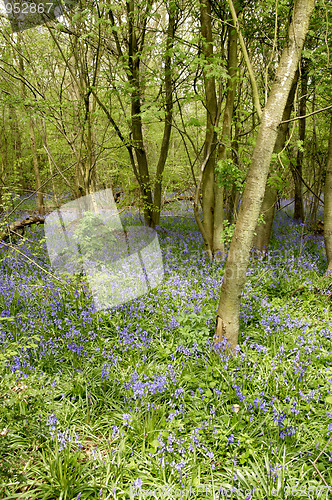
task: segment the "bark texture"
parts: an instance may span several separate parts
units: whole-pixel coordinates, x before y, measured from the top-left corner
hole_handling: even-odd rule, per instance
[[[324,236],[328,267],[326,271],[331,272],[332,270],[332,117],[331,115],[329,142],[327,163],[325,184],[324,203]]]
[[[16,221],[10,224],[3,229],[0,233],[0,241],[4,241],[12,235],[14,236],[19,234],[19,235],[24,233],[25,228],[34,224],[44,224],[46,218],[37,216],[30,216],[25,219],[20,221]]]
[[[206,133],[204,147],[204,157],[207,161],[203,172],[202,185],[202,198],[203,224],[205,235],[205,241],[206,249],[209,254],[213,255],[213,245],[215,202],[214,193],[215,189],[214,184],[214,173],[216,157],[217,135],[214,128],[218,125],[218,108],[215,78],[210,76],[204,68],[205,103],[206,109]],[[200,4],[201,26],[201,31],[203,40],[202,45],[202,50],[205,60],[211,64],[213,55],[213,41],[211,17],[211,2],[205,0]]]
[[[228,71],[229,77],[225,108],[223,117],[222,134],[220,141],[218,156],[221,161],[226,159],[227,154],[231,147],[231,131],[236,85],[237,59],[237,33],[235,27],[230,26],[228,29]],[[219,187],[215,181],[215,203],[214,226],[214,236],[213,251],[216,260],[224,257],[224,244],[221,239],[221,236],[223,232],[224,212],[224,191],[223,187]]]
[[[224,160],[230,147],[230,140],[236,82],[237,60],[237,33],[235,27],[230,24],[227,35],[228,43],[228,72],[229,76],[225,108],[223,116],[222,131],[219,139],[216,131],[220,118],[220,101],[217,97],[216,80],[215,76],[211,76],[210,71],[206,69],[208,65],[203,67],[205,93],[206,121],[206,132],[204,146],[204,160],[202,164],[200,178],[196,188],[194,207],[195,219],[203,237],[206,252],[210,259],[219,259],[223,257],[224,251],[224,246],[222,239],[224,220],[224,187],[219,185],[215,168],[217,159]],[[200,3],[200,12],[202,43],[202,51],[205,60],[209,65],[213,64],[213,45],[214,41],[212,29],[211,14],[211,0],[205,0]],[[199,215],[199,194],[202,187],[202,200],[203,222],[201,222]]]
[[[170,6],[169,9],[169,19],[167,31],[166,49],[165,56],[165,68],[164,72],[165,76],[165,105],[166,111],[163,136],[156,172],[156,176],[154,189],[153,206],[153,213],[154,225],[158,225],[160,220],[161,203],[162,193],[162,182],[163,174],[169,150],[170,139],[172,127],[173,109],[173,91],[172,68],[172,52],[174,41],[176,22],[176,10]]]
[[[274,82],[271,89],[263,114],[251,163],[240,209],[226,264],[216,323],[216,341],[221,342],[225,339],[231,349],[235,350],[238,343],[240,302],[247,271],[254,234],[263,199],[272,154],[274,149],[277,136],[277,129],[282,119],[283,114],[299,62],[310,19],[314,6],[314,0],[297,0],[294,5],[292,19],[288,32],[288,36],[282,54]]]
[[[45,208],[44,204],[43,195],[41,191],[41,181],[39,165],[38,155],[36,146],[35,133],[32,119],[30,117],[29,122],[29,129],[31,145],[32,150],[33,162],[35,177],[36,183],[37,201],[37,205],[38,211],[41,215],[45,215]]]
[[[294,189],[294,218],[303,222],[305,217],[304,214],[304,209],[302,187],[303,163],[304,154],[302,148],[299,148],[297,152],[296,165],[296,169],[293,169]],[[301,95],[299,105],[299,116],[305,116],[306,114],[307,93],[309,68],[308,63],[305,59],[302,59],[301,68]],[[306,118],[299,119],[299,139],[304,146],[306,123]]]
[[[141,93],[140,70],[140,65],[139,46],[136,32],[135,17],[135,5],[133,1],[127,2],[128,30],[128,63],[129,67],[128,78],[133,90],[131,96],[131,120],[132,142],[137,162],[144,210],[144,215],[145,221],[148,226],[153,227],[153,207],[152,192],[146,152],[144,145],[141,112]]]

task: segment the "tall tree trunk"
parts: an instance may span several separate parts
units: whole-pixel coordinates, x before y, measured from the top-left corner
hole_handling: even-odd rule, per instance
[[[47,137],[47,130],[46,121],[47,120],[43,119],[42,130],[43,134],[42,135],[44,145],[44,149],[45,147],[48,158],[48,162],[51,180],[53,194],[54,204],[57,209],[60,207],[60,202],[57,195],[55,183],[54,179],[54,175],[52,161],[51,154],[49,148]]]
[[[332,273],[332,117],[331,115],[330,128],[329,141],[327,163],[325,184],[324,201],[324,234],[325,246],[327,258],[327,265],[328,263],[327,271]]]
[[[284,47],[275,78],[262,117],[243,196],[234,233],[226,263],[216,323],[216,342],[222,342],[224,338],[231,349],[235,350],[238,343],[240,302],[246,276],[254,234],[263,199],[271,159],[277,136],[277,128],[280,123],[300,58],[311,15],[314,7],[314,0],[295,0],[292,19],[288,32],[288,36]]]
[[[304,210],[302,188],[303,164],[303,158],[304,156],[303,151],[305,136],[306,118],[299,119],[299,140],[302,142],[302,146],[297,150],[296,169],[292,170],[294,182],[294,219],[304,221]],[[299,104],[299,116],[305,116],[306,114],[307,91],[308,81],[308,73],[309,71],[308,62],[302,57],[301,66],[301,96]]]
[[[42,215],[44,215],[45,211],[43,196],[41,189],[41,182],[39,165],[38,156],[36,145],[34,126],[32,118],[29,118],[29,131],[32,151],[33,161],[34,170],[36,183],[37,199],[37,204],[38,212]]]
[[[207,161],[203,172],[202,185],[202,199],[203,221],[203,226],[205,234],[205,248],[209,255],[213,255],[214,232],[215,192],[215,179],[214,175],[216,155],[217,137],[215,129],[218,119],[218,107],[216,91],[215,77],[209,75],[205,68],[204,71],[205,101],[206,111],[206,131],[204,147],[204,157]],[[202,44],[202,50],[205,60],[210,63],[213,56],[213,41],[211,17],[211,4],[210,0],[204,0],[200,5]]]
[[[194,212],[196,221],[202,233],[206,251],[210,258],[220,259],[224,254],[224,246],[222,239],[224,216],[224,187],[219,185],[215,169],[218,142],[216,130],[220,117],[220,113],[216,90],[216,81],[214,76],[209,75],[205,67],[203,70],[205,93],[206,121],[206,131],[204,147],[204,167],[202,171],[202,201],[203,223],[200,222],[198,212],[198,197],[196,192]],[[236,84],[235,79],[237,68],[237,34],[235,28],[230,26],[228,30],[228,71],[229,77],[226,101],[223,119],[222,132],[219,145],[218,156],[219,160],[225,160],[230,144],[231,127],[234,104],[234,99]],[[213,39],[211,17],[211,0],[200,3],[202,46],[202,52],[207,63],[211,63],[213,59]],[[196,191],[201,187],[199,183]]]
[[[219,147],[219,160],[224,161],[231,146],[231,129],[234,105],[234,101],[236,86],[237,56],[237,33],[234,26],[229,26],[228,31],[228,71],[229,77],[227,94],[225,108],[223,117],[222,134]],[[223,187],[219,187],[215,181],[215,201],[214,224],[214,233],[213,252],[216,259],[224,258],[224,244],[221,238],[223,232],[224,212],[224,191]]]
[[[255,234],[253,242],[253,249],[256,256],[260,255],[267,250],[269,243],[271,235],[272,229],[275,210],[275,205],[277,201],[277,189],[271,185],[267,182],[261,209],[260,216],[264,219],[258,223],[256,227]]]
[[[318,200],[321,196],[324,181],[323,176],[325,169],[325,162],[321,160],[320,156],[318,153],[317,137],[316,126],[316,117],[314,114],[312,117],[312,137],[310,141],[311,145],[310,152],[310,166],[309,171],[313,177],[308,179],[308,184],[313,186],[313,191],[317,194],[314,197],[309,216],[312,227],[316,227],[317,219],[317,213],[320,201]],[[315,81],[313,77],[311,85],[313,89],[312,94],[312,99],[311,112],[315,112],[316,102]]]
[[[225,197],[224,198],[226,202],[225,211],[225,217],[229,224],[232,224],[236,221],[238,205],[239,197],[239,192],[234,182],[233,185],[229,191],[225,193]],[[237,122],[235,121],[234,126],[234,132],[233,139],[231,144],[232,156],[232,161],[239,169],[239,127]],[[240,94],[241,90],[241,86],[238,86],[238,94]],[[240,95],[238,95],[238,100],[239,100]]]
[[[124,64],[123,68],[126,73],[128,81],[132,90],[131,95],[131,115],[130,134],[131,138],[129,142],[120,129],[120,124],[116,122],[110,111],[96,93],[92,90],[97,102],[108,118],[123,146],[127,149],[134,174],[138,182],[143,201],[144,218],[147,225],[153,227],[159,223],[161,202],[162,177],[168,154],[173,115],[173,84],[171,63],[173,46],[179,8],[174,1],[167,2],[169,18],[166,43],[165,64],[165,96],[166,112],[163,137],[158,162],[153,197],[152,196],[152,185],[149,172],[149,166],[144,141],[143,126],[141,114],[144,86],[140,66],[143,57],[144,45],[147,34],[151,35],[148,24],[154,4],[152,0],[148,0],[144,3],[136,3],[132,0],[126,1],[127,31],[121,25],[121,17],[115,12],[117,8],[110,7],[108,11],[109,20],[112,27],[112,36],[116,49],[119,64]]]
[[[253,247],[260,253],[265,251],[268,247],[271,235],[276,203],[277,201],[277,189],[267,182],[266,186],[260,214],[264,218],[264,223],[257,224],[253,243]],[[298,77],[298,71],[296,73],[292,87],[288,97],[284,112],[282,117],[282,121],[289,120],[293,107]],[[274,149],[274,153],[280,153],[284,146],[286,140],[289,123],[283,123],[279,125],[277,137]]]
[[[87,97],[86,110],[86,116],[87,136],[86,140],[87,158],[84,163],[84,182],[86,194],[90,194],[97,191],[97,187],[96,162],[96,146],[95,125],[94,114],[96,106],[96,101],[92,95],[92,102],[90,102],[90,97],[89,93]]]
[[[163,136],[162,141],[159,158],[156,171],[156,176],[154,189],[153,208],[154,225],[158,225],[160,220],[162,181],[163,173],[169,149],[170,139],[172,126],[173,108],[173,91],[172,70],[171,66],[172,58],[172,51],[174,43],[176,12],[174,5],[170,4],[169,9],[169,19],[167,33],[165,60],[165,97],[166,111]]]
[[[154,227],[152,194],[148,163],[143,137],[141,110],[141,96],[140,73],[140,57],[136,33],[135,16],[135,6],[133,1],[128,1],[127,8],[129,28],[128,40],[129,70],[129,80],[133,89],[131,97],[131,119],[132,141],[137,163],[140,180],[140,185],[142,194],[145,223],[150,227]]]

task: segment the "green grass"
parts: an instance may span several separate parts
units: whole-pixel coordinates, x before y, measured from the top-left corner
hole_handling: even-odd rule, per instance
[[[224,265],[207,261],[202,252],[202,243],[192,219],[166,217],[159,237],[164,254],[165,278],[163,285],[135,301],[106,313],[95,311],[85,284],[81,278],[67,279],[64,286],[11,250],[2,253],[0,343],[0,497],[37,500],[161,498],[225,498],[242,499],[327,498],[327,489],[315,466],[328,485],[332,484],[331,462],[332,458],[332,418],[331,279],[324,276],[324,249],[320,238],[308,240],[300,247],[301,227],[281,225],[276,231],[269,257],[251,262],[242,301],[240,351],[235,359],[213,348],[214,321]],[[21,251],[38,258],[39,265],[47,266],[46,251],[40,243],[41,227],[28,234],[31,241],[20,245]]]

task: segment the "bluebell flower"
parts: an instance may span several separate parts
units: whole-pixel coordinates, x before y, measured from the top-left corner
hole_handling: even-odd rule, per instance
[[[228,438],[228,444],[232,444],[234,441],[234,436],[232,433]]]
[[[110,378],[109,377],[108,367],[106,363],[103,363],[101,377],[102,380]]]
[[[142,480],[141,478],[137,478],[133,483],[133,487],[137,489],[141,489],[142,485]]]

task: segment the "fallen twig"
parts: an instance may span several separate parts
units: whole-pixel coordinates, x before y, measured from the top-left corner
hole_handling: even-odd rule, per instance
[[[0,233],[0,241],[3,241],[9,238],[10,234],[15,234],[15,235],[19,234],[18,231],[23,230],[23,233],[26,226],[27,227],[34,224],[44,224],[45,220],[45,218],[44,217],[36,216],[32,215],[23,220],[19,221],[16,221],[4,227],[4,228]]]

